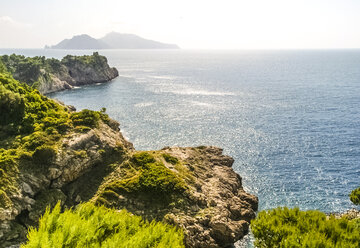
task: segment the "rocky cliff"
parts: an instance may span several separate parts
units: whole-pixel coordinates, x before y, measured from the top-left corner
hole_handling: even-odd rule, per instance
[[[98,83],[102,83],[110,81],[118,76],[118,72],[116,68],[110,68],[107,61],[106,57],[100,55],[95,51],[93,55],[75,56],[67,55],[60,61],[56,59],[47,59],[44,57],[36,57],[30,58],[14,54],[9,56],[7,55],[0,56],[0,64],[4,65],[5,69],[16,79],[29,85],[34,87],[44,94],[72,88],[75,86]]]
[[[91,201],[95,204],[120,209],[125,208],[133,214],[141,216],[145,219],[165,222],[183,229],[185,236],[184,242],[187,247],[226,247],[243,237],[248,231],[250,220],[255,217],[258,201],[256,197],[245,192],[242,186],[241,177],[232,170],[233,158],[222,154],[221,148],[211,147],[181,148],[177,147],[168,147],[158,151],[136,151],[131,143],[124,139],[119,129],[119,123],[111,119],[102,111],[84,110],[76,113],[70,108],[41,95],[35,90],[19,83],[7,76],[0,74],[0,110],[7,114],[0,117],[0,248],[26,241],[27,228],[37,225],[39,217],[44,213],[46,206],[54,206],[59,199],[64,207],[72,207],[81,202]]]

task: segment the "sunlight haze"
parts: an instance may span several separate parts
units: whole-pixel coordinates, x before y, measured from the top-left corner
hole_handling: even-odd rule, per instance
[[[54,45],[66,38],[70,38],[76,35],[87,34],[95,38],[100,38],[111,31],[135,34],[145,38],[178,45],[182,48],[189,49],[263,49],[356,48],[360,47],[360,31],[359,27],[360,19],[360,1],[348,0],[292,0],[256,0],[190,1],[186,0],[176,1],[157,0],[153,1],[122,1],[110,0],[106,1],[82,0],[75,1],[65,0],[59,1],[33,0],[35,1],[16,0],[8,1],[0,0],[0,30],[3,35],[0,40],[0,48],[40,48],[46,45]]]

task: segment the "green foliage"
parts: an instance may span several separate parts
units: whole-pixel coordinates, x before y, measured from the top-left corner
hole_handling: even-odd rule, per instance
[[[15,79],[35,88],[39,88],[44,83],[52,83],[52,75],[57,75],[68,76],[68,70],[66,65],[71,66],[75,64],[80,64],[86,67],[91,67],[97,70],[101,70],[107,63],[106,57],[100,56],[97,52],[90,56],[87,55],[83,56],[73,56],[69,55],[63,58],[62,61],[52,58],[47,59],[43,56],[30,57],[26,57],[22,55],[16,55],[16,54],[0,56],[0,73],[4,73],[11,74]]]
[[[0,119],[0,125],[3,125],[8,124],[12,122],[19,122],[22,118],[24,114],[25,107],[25,103],[24,99],[19,93],[13,92],[7,89],[2,85],[0,83],[0,114],[1,112]],[[1,78],[0,78],[1,81],[5,79]]]
[[[251,226],[252,231],[256,239],[255,246],[263,248],[272,247],[321,247],[328,248],[337,247],[358,248],[360,243],[360,223],[356,220],[350,220],[343,218],[337,219],[333,216],[328,217],[323,213],[319,211],[300,211],[298,208],[290,209],[286,208],[278,208],[266,211],[261,211],[258,215],[256,219],[252,221]]]
[[[350,195],[350,199],[354,204],[359,205],[360,205],[360,187],[358,188],[353,190]]]
[[[100,114],[98,111],[94,111],[86,109],[83,110],[79,112],[77,112],[72,113],[70,117],[75,127],[76,126],[82,126],[93,127],[97,127],[100,119]]]
[[[12,204],[11,200],[8,197],[6,193],[7,192],[5,192],[2,190],[0,190],[0,208],[7,208],[11,206]]]
[[[171,154],[163,153],[162,155],[166,162],[170,163],[174,165],[178,163],[178,159],[177,158],[170,155]]]
[[[16,79],[31,85],[37,81],[38,81],[40,74],[41,74],[40,69],[44,67],[45,61],[45,57],[35,57],[31,58],[20,55],[11,54],[10,56],[6,55],[0,56],[0,60],[6,69],[6,71],[12,74]]]
[[[98,52],[94,52],[93,55],[88,55],[78,56],[68,55],[64,57],[61,61],[62,64],[72,67],[75,64],[81,64],[85,66],[90,66],[96,68],[98,67],[96,66],[101,66],[108,63],[106,57],[99,55]]]
[[[154,202],[162,202],[166,204],[170,202],[172,198],[184,192],[187,188],[183,179],[179,177],[176,173],[167,168],[164,164],[156,160],[154,156],[147,152],[139,152],[134,154],[130,160],[129,168],[126,169],[127,172],[120,179],[112,180],[105,184],[105,186],[99,195],[100,204],[109,204],[110,200],[114,197],[116,198],[119,194],[129,194],[133,196],[141,196],[143,200]],[[135,168],[137,169],[130,169]]]
[[[57,145],[66,133],[77,131],[86,132],[92,127],[98,126],[101,119],[103,122],[109,121],[109,117],[104,112],[86,110],[76,113],[70,113],[67,108],[42,95],[36,90],[15,80],[8,74],[0,74],[0,181],[1,199],[7,199],[16,192],[18,187],[16,183],[20,165],[23,170],[42,170],[43,166],[48,166],[55,158],[57,151]],[[13,60],[19,58],[15,56],[4,56],[0,59],[8,59],[9,64]],[[4,205],[5,200],[1,200],[2,205]]]
[[[131,214],[124,210],[118,211],[106,208],[102,206],[97,207],[90,203],[86,203],[78,206],[75,210],[67,210],[63,213],[60,213],[60,204],[57,204],[53,210],[48,209],[40,220],[39,229],[30,228],[28,235],[28,242],[20,247],[23,248],[38,248],[87,247],[110,248],[116,247],[133,248],[163,248],[167,247],[178,248],[184,247],[182,231],[163,223],[154,221],[150,223],[142,220],[142,218]]]
[[[7,69],[5,65],[4,64],[0,58],[0,73],[7,73]]]
[[[145,152],[138,152],[140,153],[136,153],[132,156],[131,161],[138,166],[142,167],[147,165],[148,164],[155,163],[156,161],[155,157],[150,154],[151,153]]]
[[[52,162],[55,158],[57,150],[54,146],[42,145],[44,146],[37,147],[33,154],[33,158],[36,163],[41,164],[48,164]]]

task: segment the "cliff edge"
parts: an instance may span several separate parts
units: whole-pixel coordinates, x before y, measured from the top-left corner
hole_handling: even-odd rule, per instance
[[[131,143],[124,139],[119,128],[119,123],[109,118],[104,109],[100,111],[83,110],[78,112],[40,94],[37,90],[16,81],[8,75],[0,73],[0,112],[0,122],[0,247],[6,247],[26,241],[27,228],[37,226],[39,218],[44,212],[47,206],[54,207],[60,199],[63,207],[71,208],[84,201],[117,209],[124,209],[147,220],[161,221],[181,228],[185,234],[184,243],[186,247],[227,247],[243,237],[248,231],[250,220],[255,217],[258,201],[256,197],[245,192],[242,186],[241,177],[232,170],[233,158],[222,154],[222,149],[214,147],[202,147],[190,148],[168,147],[158,151],[136,151]]]
[[[39,90],[41,94],[45,94],[72,88],[78,86],[89,84],[108,82],[118,76],[118,72],[116,68],[111,68],[108,64],[107,58],[98,54],[96,51],[93,55],[75,56],[69,55],[65,56],[61,61],[53,58],[47,59],[44,57],[34,57],[32,58],[13,54],[9,56],[7,55],[0,56],[0,72],[2,72],[1,68],[12,75],[17,80],[25,83]]]

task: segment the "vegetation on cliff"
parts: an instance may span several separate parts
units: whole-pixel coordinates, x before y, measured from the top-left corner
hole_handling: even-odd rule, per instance
[[[61,105],[50,99],[40,94],[37,90],[16,81],[9,74],[0,74],[0,183],[0,208],[4,208],[11,204],[8,194],[10,195],[18,190],[18,186],[16,182],[20,167],[23,170],[41,170],[55,158],[59,143],[66,133],[71,131],[86,130],[98,125],[100,120],[106,122],[110,119],[104,112],[96,111],[84,110],[80,112],[72,112],[65,106]]]
[[[69,107],[48,98],[29,85],[20,83],[14,79],[9,72],[0,73],[0,108],[1,112],[0,123],[0,248],[18,244],[26,240],[27,229],[32,227],[26,247],[38,247],[41,241],[41,247],[53,247],[52,241],[70,248],[78,241],[77,237],[89,242],[88,246],[102,247],[107,243],[113,247],[123,243],[124,235],[132,237],[134,242],[148,243],[148,247],[175,247],[183,247],[223,247],[233,244],[247,233],[250,221],[254,217],[258,202],[256,197],[245,192],[242,187],[241,177],[235,173],[231,167],[234,160],[230,157],[222,154],[222,149],[215,147],[181,148],[177,147],[163,149],[159,151],[135,151],[131,143],[125,140],[119,131],[119,123],[109,118],[104,109],[97,111],[85,110],[75,112]],[[65,208],[70,208],[84,202],[89,202],[74,210],[67,210],[60,215],[60,206],[56,206],[53,212],[48,211],[41,220],[39,229],[34,229],[39,223],[40,216],[45,212],[46,206],[54,207],[59,199]],[[103,222],[99,217],[105,214],[111,222]],[[76,61],[74,68],[81,69],[82,62]],[[181,231],[160,223],[166,223],[179,227]],[[145,221],[120,209],[125,209],[131,213],[141,216]],[[82,57],[88,63],[93,63],[91,57]],[[76,223],[77,229],[68,223]],[[110,206],[113,210],[105,209]],[[87,209],[85,212],[78,209]]]
[[[0,73],[7,73],[12,75],[17,80],[37,89],[42,93],[46,93],[70,88],[79,84],[83,84],[108,81],[114,78],[118,75],[117,70],[109,67],[106,57],[100,55],[95,51],[93,55],[75,56],[69,55],[60,60],[52,58],[45,58],[44,56],[28,57],[13,54],[0,56]]]
[[[14,209],[14,204],[18,204],[18,197],[23,189],[20,177],[38,171],[40,175],[47,172],[63,146],[62,140],[78,132],[88,132],[105,124],[112,125],[111,121],[104,109],[100,111],[83,110],[79,112],[72,112],[66,107],[42,95],[35,89],[15,80],[8,74],[0,74],[0,138],[0,213],[4,214],[9,209]],[[29,240],[25,247],[82,247],[88,245],[95,247],[183,247],[183,236],[182,231],[168,225],[158,222],[148,223],[124,210],[118,211],[108,209],[88,203],[80,206],[75,210],[67,210],[60,215],[60,204],[56,206],[52,212],[48,209],[40,221],[39,229],[31,228],[28,236]],[[132,182],[128,181],[122,185],[128,191],[134,193],[140,190],[152,194],[158,193],[162,196],[166,196],[176,190],[180,191],[185,187],[182,181],[162,164],[154,162],[151,156],[143,153],[133,155],[131,162],[139,168],[134,168],[139,172]],[[63,193],[56,189],[49,189],[36,195],[37,202],[31,207],[40,213],[44,207],[58,199],[66,199]],[[79,158],[86,158],[87,152],[83,150],[74,150]],[[116,144],[115,146],[123,152],[124,147],[120,144]],[[107,156],[103,161],[110,160]],[[104,149],[97,152],[103,153]],[[121,183],[115,186],[120,187]]]
[[[350,194],[350,199],[354,204],[359,205],[360,205],[360,187],[358,188],[353,190]]]
[[[174,172],[165,166],[162,162],[157,159],[150,152],[138,152],[133,154],[129,161],[123,163],[121,167],[122,173],[121,177],[113,177],[108,179],[100,189],[96,198],[96,203],[111,207],[119,207],[118,202],[119,195],[124,194],[132,198],[139,198],[151,205],[159,205],[159,203],[166,205],[180,197],[182,197],[182,193],[187,189],[184,179]]]
[[[150,222],[144,221],[141,217],[135,216],[125,210],[118,211],[113,209],[109,209],[102,206],[96,206],[90,203],[86,203],[77,206],[75,210],[65,210],[62,214],[60,204],[57,204],[52,211],[48,208],[45,214],[41,217],[38,229],[32,228],[28,234],[28,242],[20,248],[30,248],[83,247],[97,247],[105,248],[116,247],[159,248],[163,248],[167,247],[178,248],[184,247],[183,240],[183,234],[181,230],[160,222]]]

